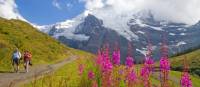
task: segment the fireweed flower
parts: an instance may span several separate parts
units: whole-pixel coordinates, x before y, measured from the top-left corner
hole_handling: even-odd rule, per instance
[[[90,70],[88,73],[88,78],[90,79],[94,79],[95,75],[93,71]]]
[[[160,68],[162,72],[166,71],[170,71],[170,62],[167,57],[162,57],[160,60]]]
[[[161,85],[163,87],[168,87],[169,86],[168,82],[168,78],[170,70],[170,62],[168,58],[168,48],[165,44],[164,42],[162,45],[161,51],[162,49],[162,56],[160,60],[160,71]]]
[[[153,67],[154,61],[150,56],[147,56],[145,59],[145,61],[144,66],[147,67],[147,70],[148,68],[151,73],[153,71]]]
[[[154,62],[152,58],[147,56],[145,59],[145,64],[150,65],[154,64]]]
[[[134,63],[132,62],[134,62],[133,57],[128,56],[126,59],[126,63],[125,61],[126,66],[131,67],[132,67]]]
[[[114,51],[112,55],[113,59],[113,64],[118,65],[120,64],[120,50],[115,50],[117,51]]]
[[[110,59],[109,55],[108,48],[106,48],[105,51],[102,52],[101,66],[101,70],[104,72],[108,72],[112,70],[113,66]]]
[[[184,72],[181,78],[181,87],[192,87],[192,81],[191,80],[188,72]]]
[[[108,49],[105,50],[101,52],[102,51],[98,51],[98,55],[96,61],[96,62],[100,68],[101,71],[103,72],[107,72],[112,70],[113,66],[110,60]]]
[[[83,75],[82,74],[84,70],[84,65],[83,64],[79,64],[79,75]]]
[[[101,51],[99,49],[96,61],[97,64],[100,65],[102,64],[103,60]]]
[[[103,67],[102,68],[103,72],[108,72],[112,70],[113,66],[110,60],[108,59],[103,62]]]
[[[108,48],[104,48],[106,49],[102,52],[103,60],[108,60],[110,58],[109,55],[109,49]]]
[[[144,87],[150,87],[150,79],[149,81],[150,75],[150,71],[148,67],[144,65],[141,70],[140,75],[143,79]]]
[[[144,87],[149,87],[150,85],[150,81],[149,80],[150,76],[153,71],[153,66],[154,62],[152,58],[150,56],[146,56],[145,58],[145,62],[144,65],[141,70],[140,74],[144,81]]]
[[[149,67],[143,66],[141,70],[140,75],[144,78],[148,78],[150,74],[150,72],[148,68]]]
[[[135,81],[136,79],[136,73],[134,71],[130,71],[132,72],[128,73],[128,78],[127,76],[128,81]]]

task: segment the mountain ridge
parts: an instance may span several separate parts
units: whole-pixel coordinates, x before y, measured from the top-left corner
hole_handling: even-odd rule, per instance
[[[133,53],[136,57],[140,57],[142,61],[141,57],[144,57],[145,53],[146,53],[147,49],[146,47],[148,43],[147,39],[150,39],[154,52],[156,52],[160,50],[160,46],[163,41],[163,36],[168,39],[166,40],[167,44],[169,45],[170,55],[176,54],[178,50],[183,51],[196,46],[200,44],[200,40],[196,37],[200,36],[196,33],[200,31],[200,26],[198,26],[198,23],[194,25],[189,26],[189,25],[182,23],[176,23],[164,21],[158,21],[154,20],[153,15],[150,14],[152,13],[148,13],[149,17],[145,17],[135,16],[133,14],[133,17],[127,21],[127,26],[129,26],[129,28],[124,30],[129,30],[127,31],[117,31],[116,29],[112,29],[108,27],[105,27],[104,21],[98,18],[94,15],[93,14],[89,14],[86,16],[80,16],[76,19],[81,19],[76,26],[73,26],[73,28],[67,27],[69,28],[60,28],[58,29],[54,28],[56,32],[52,32],[55,34],[49,34],[51,35],[62,42],[69,45],[69,43],[71,47],[87,51],[94,53],[96,53],[98,48],[103,45],[107,41],[112,47],[110,48],[113,48],[113,43],[123,44],[119,46],[123,49],[123,57],[125,57],[127,48],[128,43],[130,43],[135,46],[134,47]],[[93,33],[97,34],[101,36],[105,36],[106,35],[102,32],[106,32],[106,34],[109,34],[107,38],[103,37],[103,40],[99,41],[94,40],[90,39],[99,36],[92,34]],[[93,44],[96,42],[100,42],[95,44],[99,44],[98,46],[91,48],[86,45]],[[71,36],[75,38],[75,36],[80,36],[82,40],[78,39],[68,38],[71,37]],[[159,59],[159,54],[155,54],[156,60]],[[113,33],[115,37],[108,37]],[[66,33],[66,31],[72,31],[70,35],[70,33]],[[115,38],[124,38],[120,40]],[[57,31],[62,31],[63,29],[63,32],[59,32]],[[91,51],[90,49],[96,49]],[[192,35],[192,37],[188,36]],[[122,34],[127,34],[125,35]],[[82,38],[84,37],[85,39]]]

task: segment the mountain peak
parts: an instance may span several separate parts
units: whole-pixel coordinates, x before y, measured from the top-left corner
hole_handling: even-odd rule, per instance
[[[83,22],[87,25],[96,26],[103,25],[103,21],[101,20],[100,20],[93,15],[91,14],[87,14],[89,15],[85,18],[85,22]]]

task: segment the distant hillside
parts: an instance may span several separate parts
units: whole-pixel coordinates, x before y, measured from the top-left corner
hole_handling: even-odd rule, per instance
[[[60,60],[67,57],[73,49],[67,47],[62,44],[54,39],[45,34],[40,32],[29,24],[22,21],[16,20],[8,20],[1,18],[0,19],[0,71],[10,70],[12,68],[11,64],[11,60],[12,52],[18,47],[23,54],[23,51],[28,50],[32,52],[33,57],[33,61],[32,61],[34,65],[58,62]]]
[[[193,74],[195,74],[199,76],[200,76],[200,49],[196,50],[196,48],[194,51],[184,54],[180,56],[174,57],[171,58],[172,69],[178,71],[182,71],[183,65],[183,60],[184,56],[188,57],[186,58],[190,68],[190,72]]]

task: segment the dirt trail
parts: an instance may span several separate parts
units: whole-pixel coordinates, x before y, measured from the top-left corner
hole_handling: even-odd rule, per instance
[[[45,74],[51,73],[51,72],[55,71],[66,64],[71,62],[78,58],[77,56],[72,56],[62,61],[55,64],[49,65],[43,65],[31,68],[29,72],[27,73],[23,72],[25,71],[18,73],[0,73],[0,87],[19,87],[19,85],[25,83],[29,82],[34,79],[39,78]]]

